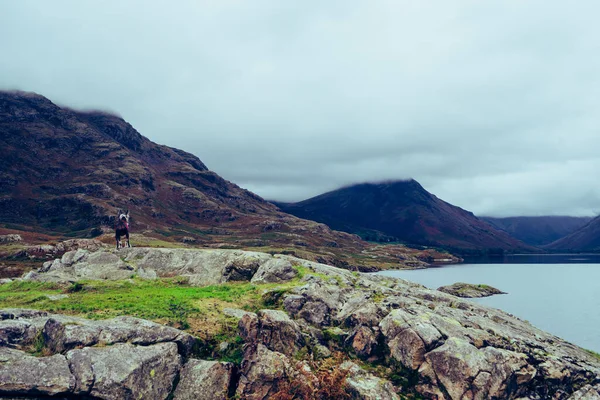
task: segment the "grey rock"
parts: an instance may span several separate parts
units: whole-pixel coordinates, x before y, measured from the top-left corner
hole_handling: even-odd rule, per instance
[[[277,392],[281,381],[291,375],[292,367],[290,362],[285,355],[270,350],[262,344],[248,347],[241,365],[241,374],[238,386],[236,391],[236,395],[241,398],[251,400],[260,400],[265,399]]]
[[[456,338],[449,338],[444,345],[426,354],[426,359],[438,379],[452,399],[475,398],[479,399],[496,398],[509,398],[517,395],[520,388],[512,383],[519,381],[520,386],[526,384],[536,375],[532,366],[528,365],[525,355],[505,350],[488,347],[480,350],[466,341]]]
[[[47,346],[54,352],[63,352],[78,347],[92,346],[97,344],[104,345],[109,345],[117,343],[128,343],[144,345],[148,345],[166,342],[174,342],[179,346],[181,354],[187,357],[191,352],[195,341],[194,337],[177,329],[134,317],[117,317],[112,319],[100,321],[93,321],[80,318],[67,318],[55,316],[47,320],[43,332]]]
[[[375,400],[400,400],[400,397],[396,394],[393,386],[390,382],[375,376],[363,370],[356,364],[348,361],[347,361],[340,365],[339,368],[349,371],[346,380],[349,391],[354,399]]]
[[[293,355],[305,345],[305,340],[302,334],[300,327],[295,321],[291,320],[286,313],[278,310],[262,310],[256,315],[245,315],[240,321],[239,326],[241,336],[248,342],[257,342],[261,343],[271,350],[279,352],[286,355]]]
[[[22,241],[22,237],[18,234],[9,234],[5,235],[0,235],[0,243],[11,243],[20,242]]]
[[[454,284],[440,287],[437,290],[459,297],[468,298],[475,298],[486,297],[498,294],[505,294],[507,293],[488,285],[478,284],[472,284],[459,282]]]
[[[64,394],[72,391],[75,386],[75,378],[71,373],[66,358],[61,355],[55,355],[48,357],[33,357],[22,351],[0,347],[0,396],[4,394],[41,395],[53,395]]]
[[[173,388],[173,382],[181,366],[181,357],[177,351],[177,345],[173,343],[163,343],[149,346],[136,346],[129,344],[118,344],[106,347],[90,347],[78,350],[71,350],[66,354],[77,383],[75,393],[80,395],[85,394],[103,399],[166,399]]]
[[[258,336],[258,340],[272,350],[288,355],[292,355],[302,348],[305,344],[300,327],[296,322],[290,319],[288,315],[284,312],[276,310],[262,310],[258,313],[260,325]]]
[[[260,325],[258,316],[254,313],[248,313],[243,316],[238,323],[238,328],[240,335],[245,341],[250,342],[256,342],[259,333]]]
[[[328,344],[334,349],[344,344],[352,346],[363,357],[372,357],[373,335],[378,341],[383,339],[392,360],[413,371],[419,378],[416,389],[426,397],[445,396],[470,398],[540,398],[540,392],[549,398],[563,400],[587,385],[597,385],[600,374],[600,361],[577,347],[505,312],[462,300],[454,296],[399,279],[379,275],[355,273],[287,256],[279,256],[234,250],[155,249],[134,248],[113,252],[104,250],[82,257],[77,262],[74,254],[51,264],[48,271],[31,273],[26,279],[53,281],[102,278],[112,279],[122,273],[143,275],[148,277],[181,276],[194,285],[216,284],[234,280],[264,279],[273,268],[261,268],[272,260],[279,259],[302,267],[304,274],[301,285],[291,288],[281,296],[288,318],[278,313],[231,313],[241,318],[239,322],[240,335],[246,339],[248,349],[263,347],[260,351],[247,351],[245,358],[244,395],[255,386],[256,393],[271,394],[278,385],[276,371],[271,370],[265,360],[292,363],[282,352],[293,354],[305,343],[311,348]],[[154,332],[127,327],[103,326],[97,336],[94,323],[79,323],[51,316],[62,323],[54,334],[58,339],[56,349],[62,351],[96,341],[100,344],[120,342],[151,344],[157,341],[173,342],[179,340],[170,332],[150,327]],[[0,319],[26,319],[37,330],[50,318],[41,316],[29,319],[0,311]],[[270,376],[270,386],[252,382],[251,377]],[[331,335],[339,326],[348,329],[343,335]],[[12,325],[13,332],[21,332],[19,326]],[[6,337],[16,337],[7,330]]]
[[[349,338],[350,344],[355,353],[359,356],[366,358],[373,354],[378,344],[376,335],[374,334],[373,330],[365,326],[359,326]]]
[[[286,259],[274,258],[262,264],[252,278],[250,282],[257,283],[276,283],[285,282],[293,279],[299,274],[293,267],[290,261]]]
[[[7,319],[5,320],[0,320],[0,346],[7,346],[26,345],[32,343],[38,332],[35,326],[30,323],[29,321],[16,319]]]
[[[100,326],[96,325],[93,321],[65,319],[61,317],[54,316],[47,319],[42,332],[44,336],[45,345],[53,352],[60,353],[73,348],[78,347],[92,346],[98,343],[98,338],[101,331]]]
[[[6,308],[0,310],[0,320],[15,319],[30,319],[40,317],[45,317],[49,315],[49,313],[45,311],[27,309],[13,308]]]
[[[55,301],[65,299],[69,297],[69,295],[65,294],[58,294],[56,295],[46,295],[46,297],[50,300]]]
[[[228,394],[233,374],[233,364],[213,361],[205,361],[192,359],[186,363],[180,373],[180,379],[174,394],[174,400],[224,400],[228,399]]]
[[[281,265],[281,261],[268,254],[235,250],[207,249],[165,249],[136,247],[122,249],[118,251],[112,250],[94,251],[80,248],[66,253],[51,264],[45,264],[40,270],[23,275],[23,279],[28,280],[55,282],[69,282],[86,279],[97,280],[117,280],[126,279],[135,274],[142,279],[155,279],[159,277],[179,276],[188,278],[190,285],[202,286],[230,281],[250,281],[262,264],[269,262]]]
[[[293,315],[297,315],[304,305],[306,301],[306,297],[298,295],[286,295],[283,302],[284,307],[287,312]]]
[[[442,334],[431,324],[427,322],[427,314],[422,314],[417,316],[410,314],[405,311],[400,309],[395,309],[381,321],[380,327],[388,345],[392,357],[399,361],[407,368],[417,370],[425,360],[424,356],[426,352],[432,349],[442,338]]]
[[[222,312],[226,315],[237,319],[242,319],[245,315],[250,314],[255,314],[244,310],[231,308],[223,308]]]
[[[567,400],[600,400],[600,384],[597,384],[594,386],[588,384],[583,387],[571,395]]]

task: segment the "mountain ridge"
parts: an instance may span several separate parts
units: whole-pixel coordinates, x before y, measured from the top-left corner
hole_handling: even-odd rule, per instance
[[[583,252],[600,252],[600,216],[598,216],[589,221],[589,222],[577,230],[568,235],[553,242],[545,246],[544,249],[552,251]]]
[[[297,203],[288,203],[274,202],[280,209],[302,218],[311,219],[324,223],[333,228],[362,235],[368,239],[372,233],[381,232],[383,240],[400,240],[407,243],[429,246],[437,246],[465,253],[489,250],[512,251],[536,251],[536,249],[511,237],[506,233],[477,218],[473,213],[445,202],[427,191],[414,179],[352,185],[325,193]]]
[[[181,150],[152,142],[121,117],[102,111],[78,111],[58,106],[43,96],[25,92],[0,92],[0,144],[5,156],[0,159],[0,225],[9,230],[33,231],[65,238],[95,236],[104,232],[104,237],[109,240],[115,215],[120,208],[132,210],[132,232],[172,241],[188,240],[198,245],[237,248],[259,248],[265,251],[285,251],[339,265],[351,265],[363,267],[371,262],[361,252],[382,256],[386,263],[416,262],[417,252],[400,246],[382,251],[353,235],[334,231],[324,225],[285,214],[259,196],[224,179],[210,169],[196,156]],[[436,256],[421,254],[425,259]]]
[[[497,217],[481,216],[479,218],[506,232],[512,236],[528,244],[535,246],[542,246],[547,245],[566,236],[587,224],[593,217],[552,216],[526,216],[504,217]]]

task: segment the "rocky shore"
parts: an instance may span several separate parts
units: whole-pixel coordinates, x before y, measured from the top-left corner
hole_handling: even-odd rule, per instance
[[[240,363],[201,359],[200,340],[181,330],[128,316],[96,321],[33,310],[5,309],[0,312],[0,396],[6,398],[51,396],[114,399],[223,399],[233,396],[247,399],[306,398],[398,399],[419,396],[429,399],[600,399],[600,358],[507,313],[468,302],[405,280],[353,272],[288,256],[244,251],[134,248],[115,251],[92,251],[81,249],[65,253],[62,258],[44,264],[40,270],[27,274],[22,282],[49,282],[68,283],[92,279],[118,280],[181,277],[183,285],[198,286],[250,282],[263,289],[263,309],[226,311],[238,320],[237,328],[244,345]]]

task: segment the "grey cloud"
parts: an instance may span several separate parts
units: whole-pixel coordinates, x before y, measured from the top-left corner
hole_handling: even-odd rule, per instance
[[[284,2],[271,0],[241,1],[213,1],[44,2],[26,1],[0,3],[1,87],[35,91],[70,107],[115,110],[152,140],[192,152],[218,173],[266,198],[290,201],[300,200],[350,183],[414,177],[439,197],[483,216],[560,214],[591,215],[600,211],[600,185],[595,177],[600,166],[599,147],[600,54],[597,40],[600,30],[595,20],[600,8],[594,0],[583,0],[576,4],[542,1],[382,1]]]

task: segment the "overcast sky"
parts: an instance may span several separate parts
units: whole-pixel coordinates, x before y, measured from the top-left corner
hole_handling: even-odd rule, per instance
[[[276,0],[152,1],[19,1],[0,0],[0,88],[35,91],[62,105],[116,111],[150,140],[192,152],[218,174],[270,200],[297,201],[352,183],[413,178],[438,197],[480,215],[594,215],[600,212],[600,29],[598,0],[560,1],[543,0],[295,1]]]

